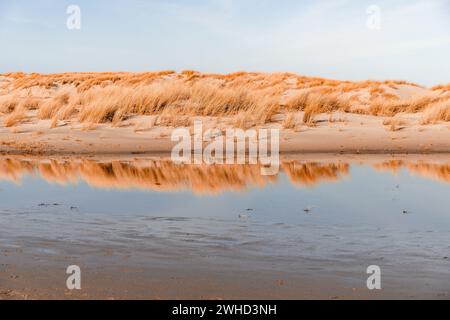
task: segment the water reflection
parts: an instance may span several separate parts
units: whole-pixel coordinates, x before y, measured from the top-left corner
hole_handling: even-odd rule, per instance
[[[414,175],[431,179],[442,182],[450,183],[450,164],[437,164],[420,162],[416,163],[410,163],[400,160],[390,160],[374,165],[374,168],[381,171],[386,170],[391,172],[396,175],[397,175],[402,168],[406,168],[412,175]]]
[[[131,189],[135,188],[144,190],[170,192],[175,191],[189,190],[197,194],[217,194],[227,191],[240,191],[253,187],[264,187],[272,183],[276,183],[279,176],[261,176],[260,171],[261,165],[177,165],[169,160],[153,159],[121,161],[65,160],[54,160],[3,158],[0,162],[0,179],[14,182],[19,184],[27,176],[38,176],[49,182],[63,185],[70,184],[75,184],[81,180],[94,187],[98,188]],[[293,160],[282,163],[281,169],[293,185],[311,187],[322,183],[338,181],[350,175],[350,163],[342,162],[309,162]],[[443,182],[450,183],[450,163],[427,163],[420,161],[389,160],[371,164],[376,170],[398,174],[401,169],[406,169],[412,174]]]
[[[346,288],[365,287],[365,271],[368,265],[379,265],[384,273],[385,290],[403,290],[399,297],[421,297],[449,293],[449,269],[450,218],[449,214],[450,162],[445,156],[409,157],[392,160],[380,156],[318,157],[311,155],[312,161],[292,155],[282,162],[278,176],[261,176],[260,165],[219,165],[211,166],[177,165],[164,158],[138,158],[125,160],[47,159],[8,156],[0,159],[0,252],[11,252],[11,248],[21,248],[8,257],[16,264],[30,270],[40,270],[43,261],[63,261],[65,266],[80,261],[85,265],[98,266],[103,272],[107,266],[122,265],[131,271],[127,276],[142,275],[143,266],[153,280],[163,268],[171,275],[181,273],[190,283],[193,271],[219,278],[225,273],[253,275],[252,282],[259,283],[261,274],[287,279],[289,283],[298,276],[302,284],[298,288],[309,290],[303,279],[320,279],[327,277]],[[425,179],[410,176],[417,175]]]

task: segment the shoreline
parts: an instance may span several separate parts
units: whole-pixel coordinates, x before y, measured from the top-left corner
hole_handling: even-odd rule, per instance
[[[442,153],[450,153],[450,128],[447,123],[432,124],[426,125],[411,124],[398,131],[389,131],[382,123],[384,119],[375,116],[347,115],[347,122],[330,123],[320,122],[314,127],[302,126],[297,129],[283,129],[279,123],[272,123],[263,127],[256,128],[280,129],[279,154],[299,153],[304,154],[334,153],[343,154],[403,154],[412,153],[419,154]],[[106,124],[101,124],[91,129],[87,129],[77,122],[70,122],[59,127],[50,129],[48,121],[40,120],[35,123],[23,124],[14,129],[15,133],[11,132],[9,128],[0,127],[0,154],[23,154],[49,156],[81,155],[85,156],[106,155],[141,155],[164,154],[170,153],[172,149],[178,142],[171,141],[171,134],[177,127],[152,127],[142,131],[135,131],[134,124],[147,120],[137,116],[127,125],[116,127]],[[206,123],[210,127],[223,130],[223,126]]]
[[[374,164],[391,160],[395,161],[418,162],[442,164],[447,164],[450,160],[450,152],[410,153],[348,153],[326,152],[305,153],[297,152],[285,152],[280,154],[280,162],[306,162],[329,163],[341,162],[354,163]],[[121,161],[125,162],[156,161],[172,162],[169,152],[156,152],[137,154],[126,153],[82,154],[42,154],[20,153],[0,153],[0,159],[33,160],[40,162],[45,162],[54,160],[59,161],[72,161],[74,162],[87,160],[101,163],[106,162]],[[230,166],[230,164],[222,163],[224,164],[211,164],[218,166]],[[189,166],[194,164],[179,164]],[[200,166],[208,165],[203,163]],[[241,164],[245,166],[250,164]]]

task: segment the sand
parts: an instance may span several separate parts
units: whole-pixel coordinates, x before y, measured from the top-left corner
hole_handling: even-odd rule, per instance
[[[419,123],[420,114],[403,115],[404,124],[393,131],[390,126],[382,124],[386,118],[373,116],[342,113],[334,113],[330,115],[319,115],[315,126],[300,125],[292,129],[282,129],[282,115],[277,116],[280,120],[259,127],[280,129],[280,153],[382,153],[386,154],[417,153],[450,153],[450,124],[444,123],[423,125]],[[117,155],[170,153],[176,142],[171,142],[171,134],[175,128],[171,127],[151,126],[151,116],[135,116],[119,126],[108,124],[97,124],[88,128],[74,120],[61,122],[57,128],[50,128],[50,121],[33,119],[11,128],[0,127],[0,153],[5,154],[73,155]],[[203,122],[205,128],[214,127],[227,128],[227,119],[200,118]],[[301,118],[302,113],[296,115]]]
[[[71,261],[67,258],[57,259],[39,253],[33,257],[10,249],[7,255],[3,249],[0,255],[6,270],[0,291],[0,299],[22,300],[47,299],[119,300],[123,299],[166,300],[184,299],[188,300],[267,299],[390,299],[406,298],[413,299],[445,299],[445,297],[416,287],[403,285],[391,290],[370,291],[362,287],[359,281],[343,281],[335,276],[311,278],[293,273],[271,271],[231,270],[224,268],[213,270],[199,266],[185,266],[181,268],[173,266],[156,266],[140,264],[111,263],[111,257],[96,257],[96,266],[91,263],[89,269],[84,272],[82,290],[67,290],[65,286],[66,276],[64,270]],[[113,256],[118,260],[122,257]]]

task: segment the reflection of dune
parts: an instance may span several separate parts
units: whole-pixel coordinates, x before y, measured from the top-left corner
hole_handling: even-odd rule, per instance
[[[238,191],[244,189],[249,186],[263,186],[268,182],[275,179],[275,177],[265,177],[260,175],[260,167],[256,165],[250,166],[240,166],[236,165],[230,166],[221,165],[207,166],[183,165],[176,165],[169,161],[147,161],[139,163],[123,163],[119,162],[105,163],[84,162],[80,165],[79,173],[83,180],[91,185],[102,188],[134,188],[149,189],[157,191],[172,191],[176,190],[189,189],[198,194],[213,193],[217,193],[228,190]]]
[[[285,173],[294,184],[308,186],[312,186],[324,181],[336,181],[340,179],[341,175],[347,175],[349,171],[349,165],[341,163],[336,164],[332,163],[328,164],[310,163],[306,163],[291,162],[287,163],[283,163],[282,168]]]
[[[83,180],[90,185],[99,188],[106,188],[125,189],[134,188],[161,191],[191,190],[195,193],[202,194],[213,194],[225,191],[239,191],[251,186],[263,186],[268,183],[276,180],[276,176],[260,176],[260,165],[217,165],[211,166],[177,165],[169,161],[156,161],[150,160],[144,161],[126,162],[114,161],[110,163],[89,161],[66,161],[58,162],[54,160],[42,162],[29,160],[3,159],[0,162],[0,179],[19,182],[23,175],[37,173],[48,182],[62,184],[75,183],[79,180]]]
[[[34,163],[35,168],[46,181],[54,183],[62,184],[73,183],[77,182],[78,178],[77,172],[80,165],[74,162],[65,162],[59,163],[53,159],[50,163],[46,162]]]
[[[391,160],[387,161],[384,161],[384,162],[373,165],[373,168],[380,171],[389,171],[393,174],[396,175],[398,174],[400,169],[404,166],[404,162],[400,160]]]
[[[0,159],[0,180],[5,180],[14,182],[19,183],[24,175],[33,173],[33,165],[29,162],[24,161],[20,161],[13,159]]]
[[[262,187],[277,181],[277,176],[262,176],[260,173],[261,165],[177,165],[167,160],[148,160],[99,162],[87,160],[59,161],[54,160],[48,161],[9,159],[0,159],[0,180],[7,180],[19,183],[24,175],[39,175],[48,182],[62,184],[73,184],[81,180],[94,187],[101,188],[129,189],[133,188],[156,191],[175,191],[190,190],[197,194],[216,194],[227,191],[237,191],[244,190],[250,187]],[[349,164],[340,162],[334,163],[326,163],[292,161],[282,163],[281,168],[293,184],[309,187],[325,182],[338,181],[341,177],[349,174]],[[387,161],[373,166],[377,169],[397,172],[403,167],[418,175],[443,181],[450,182],[450,165],[420,163],[406,163],[402,161]]]
[[[391,171],[392,173],[397,174],[403,168],[405,168],[413,174],[422,177],[428,178],[439,181],[443,182],[450,183],[450,164],[436,164],[419,162],[417,163],[409,163],[399,160],[391,160],[378,164],[374,165],[374,169]]]
[[[439,181],[443,182],[450,183],[450,164],[445,165],[429,164],[423,163],[418,164],[408,164],[408,168],[412,173],[416,175],[433,179]]]

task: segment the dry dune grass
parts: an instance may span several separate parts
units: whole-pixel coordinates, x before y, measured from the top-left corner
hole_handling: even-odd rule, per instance
[[[450,82],[449,84],[443,85],[439,85],[432,87],[432,90],[439,90],[446,91],[450,91]]]
[[[442,100],[438,102],[433,104],[426,109],[422,117],[422,124],[437,123],[435,122],[444,121],[450,121],[450,97],[445,100]]]
[[[422,111],[427,107],[437,102],[441,101],[442,98],[435,94],[430,94],[428,95],[422,95],[400,99],[393,100],[382,98],[375,99],[371,104],[369,108],[369,112],[374,115],[393,116],[399,113],[414,113]]]
[[[290,112],[287,115],[283,121],[282,125],[284,129],[291,129],[295,128],[296,124],[295,118],[295,114]]]
[[[5,114],[7,114],[13,112],[18,105],[20,100],[20,96],[19,98],[17,94],[8,94],[10,95],[6,95],[0,96],[0,113]]]
[[[312,91],[303,91],[296,94],[286,101],[285,108],[290,111],[304,111],[303,122],[308,124],[312,124],[314,115],[322,113],[328,113],[338,111],[343,111],[347,112],[350,110],[351,104],[350,98],[339,94],[338,93],[324,94]]]
[[[22,108],[16,108],[13,112],[7,115],[4,119],[4,126],[7,127],[11,127],[18,123],[22,121],[27,117],[26,113],[26,109]]]
[[[270,98],[262,98],[251,92],[241,89],[222,88],[206,83],[199,82],[191,86],[176,82],[160,83],[132,88],[128,87],[110,86],[103,88],[93,88],[86,91],[71,102],[74,107],[69,110],[79,109],[79,121],[84,122],[96,123],[107,122],[117,123],[134,114],[143,115],[160,115],[164,118],[180,116],[231,116],[243,112],[251,112],[255,114],[263,114],[270,109]]]
[[[341,97],[337,94],[323,95],[315,94],[308,99],[308,103],[304,110],[303,122],[310,124],[313,123],[313,119],[314,115],[322,113],[329,113],[337,111],[348,111],[350,107],[349,101],[345,98]]]
[[[189,116],[233,117],[235,126],[247,127],[272,121],[274,115],[287,112],[304,112],[303,122],[314,126],[316,114],[341,111],[392,117],[399,113],[426,112],[423,123],[430,123],[440,121],[448,121],[448,104],[441,104],[449,99],[444,93],[446,86],[441,87],[424,95],[401,97],[391,92],[386,92],[387,88],[393,90],[401,86],[420,87],[415,84],[402,81],[364,81],[360,82],[342,81],[300,76],[292,73],[262,73],[240,72],[229,74],[204,74],[189,69],[179,73],[168,71],[137,73],[77,73],[41,74],[7,73],[0,76],[6,82],[5,93],[0,95],[0,114],[5,116],[5,125],[12,126],[24,120],[28,111],[37,110],[38,119],[51,119],[52,126],[56,126],[59,121],[74,119],[90,124],[110,122],[116,124],[135,115],[159,115],[157,124],[178,126],[190,122]],[[283,124],[293,128],[298,120],[291,117],[289,123]]]

